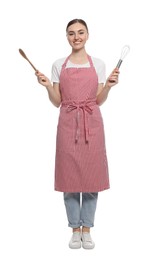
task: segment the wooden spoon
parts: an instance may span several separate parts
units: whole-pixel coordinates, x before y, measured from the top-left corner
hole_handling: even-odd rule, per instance
[[[35,67],[27,57],[23,50],[21,49],[19,49],[19,52],[23,57],[24,58],[28,61],[35,71],[38,71]]]

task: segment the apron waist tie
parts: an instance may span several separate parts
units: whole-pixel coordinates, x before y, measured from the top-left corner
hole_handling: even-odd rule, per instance
[[[73,110],[77,110],[76,118],[77,124],[76,131],[75,142],[79,141],[78,140],[80,129],[80,119],[79,121],[80,114],[80,110],[84,111],[83,112],[84,129],[85,133],[85,140],[87,144],[89,140],[89,138],[88,134],[89,134],[88,128],[87,113],[90,114],[92,114],[93,111],[92,106],[96,105],[96,99],[92,100],[82,101],[62,101],[62,102],[61,106],[65,106],[67,107],[66,111],[68,112],[72,112]]]

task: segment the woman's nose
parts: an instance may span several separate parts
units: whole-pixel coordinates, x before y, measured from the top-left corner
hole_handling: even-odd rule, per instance
[[[75,33],[74,37],[75,35],[75,37],[73,38],[78,39],[78,33]]]

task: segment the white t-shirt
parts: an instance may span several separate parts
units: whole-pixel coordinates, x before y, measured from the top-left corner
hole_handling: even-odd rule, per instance
[[[96,72],[98,76],[98,83],[105,83],[106,79],[106,70],[105,65],[103,61],[97,58],[91,57],[93,64],[93,65],[95,68]],[[51,79],[52,82],[59,83],[60,81],[60,75],[62,67],[66,59],[67,58],[62,58],[55,61],[52,66]],[[73,64],[69,59],[66,66],[66,68],[70,68],[72,67],[77,68],[88,67],[86,68],[90,67],[90,63],[88,62],[85,64]]]

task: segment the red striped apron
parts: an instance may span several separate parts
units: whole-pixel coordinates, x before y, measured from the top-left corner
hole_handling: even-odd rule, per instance
[[[90,56],[87,56],[91,67],[85,68],[66,68],[66,66],[69,56],[65,61],[62,67],[60,78],[60,88],[62,100],[57,130],[55,166],[55,190],[65,192],[98,192],[109,188],[109,182],[108,167],[105,144],[104,129],[101,113],[99,107],[96,103],[96,95],[98,87],[98,78]]]

